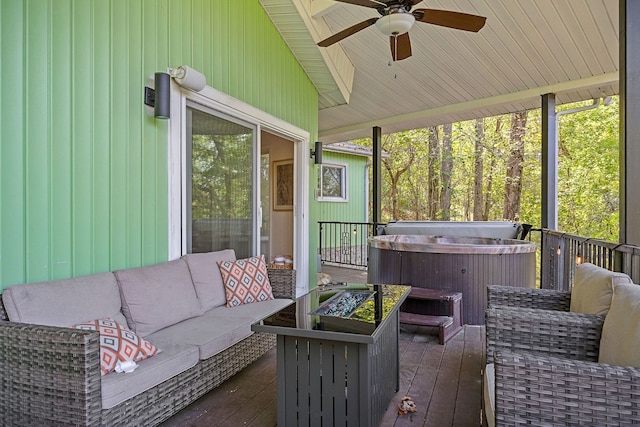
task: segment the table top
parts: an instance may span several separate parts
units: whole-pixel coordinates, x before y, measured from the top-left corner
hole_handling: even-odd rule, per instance
[[[327,338],[340,341],[371,343],[376,341],[377,337],[376,333],[398,309],[409,294],[411,287],[402,285],[343,284],[343,285],[319,287],[300,297],[290,305],[252,325],[252,331],[267,332],[283,335],[292,335],[311,338]]]

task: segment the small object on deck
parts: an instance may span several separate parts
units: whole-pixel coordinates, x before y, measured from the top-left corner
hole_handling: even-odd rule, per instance
[[[411,397],[407,396],[404,396],[401,401],[401,402],[398,407],[398,413],[399,415],[403,415],[409,412],[416,412],[416,406]]]

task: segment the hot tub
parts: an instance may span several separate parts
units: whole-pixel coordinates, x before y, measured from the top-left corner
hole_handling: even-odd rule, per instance
[[[465,324],[480,325],[484,324],[484,313],[486,306],[486,285],[493,284],[531,288],[535,287],[535,267],[536,245],[527,241],[510,239],[469,237],[414,235],[383,235],[370,238],[368,243],[369,247],[368,282],[374,284],[406,284],[417,287],[463,292],[463,320]]]

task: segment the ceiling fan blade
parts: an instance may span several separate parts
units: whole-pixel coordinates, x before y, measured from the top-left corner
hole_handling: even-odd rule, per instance
[[[394,61],[402,60],[408,58],[412,55],[411,48],[410,38],[408,32],[400,35],[394,36],[395,35],[390,36],[390,44],[392,57]]]
[[[356,5],[373,8],[387,7],[386,3],[380,2],[382,1],[372,0],[335,0],[339,2],[346,3]]]
[[[379,18],[371,18],[367,20],[354,25],[343,30],[317,43],[318,46],[322,47],[326,47],[330,46],[335,43],[340,41],[347,37],[356,33],[374,24]]]
[[[486,17],[458,12],[432,9],[417,9],[412,12],[417,21],[466,31],[477,32],[485,25]]]

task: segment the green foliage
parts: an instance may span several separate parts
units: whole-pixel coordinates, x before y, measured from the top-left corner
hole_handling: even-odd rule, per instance
[[[601,106],[595,109],[560,117],[559,145],[560,149],[558,181],[559,205],[559,228],[564,231],[609,241],[617,241],[619,226],[619,152],[618,103],[607,106]]]
[[[221,218],[251,218],[251,204],[252,178],[251,174],[245,172],[251,170],[251,152],[252,137],[250,133],[239,135],[193,135],[192,194],[192,219]]]
[[[558,167],[559,229],[564,232],[610,241],[618,241],[619,201],[619,132],[618,128],[619,112],[618,98],[610,105],[559,117],[559,163]],[[428,144],[429,134],[427,129],[418,129],[383,136],[383,148],[390,156],[383,167],[382,221],[395,219],[414,220],[426,219],[429,182],[428,169]],[[483,167],[483,190],[485,215],[488,220],[502,220],[504,207],[506,164],[509,155],[510,115],[484,118],[484,133],[482,157]],[[476,128],[474,120],[452,124],[452,135],[451,220],[467,221],[472,219]],[[531,110],[528,114],[524,143],[523,171],[521,181],[520,211],[517,216],[518,221],[539,227],[541,222],[541,110]],[[583,103],[562,105],[561,110],[589,104]],[[360,145],[371,146],[371,139],[355,141]],[[397,205],[393,216],[393,196]],[[439,134],[442,141],[442,130]]]

